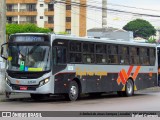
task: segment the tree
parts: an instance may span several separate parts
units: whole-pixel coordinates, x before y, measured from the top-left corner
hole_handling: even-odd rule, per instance
[[[124,26],[123,29],[129,31],[133,31],[134,38],[135,37],[141,37],[147,39],[151,36],[154,35],[155,35],[156,31],[156,30],[148,21],[140,19],[136,19],[136,20],[131,21]]]
[[[7,24],[6,27],[6,34],[9,35],[16,33],[26,33],[24,32],[29,33],[31,32],[34,33],[32,32],[36,33],[34,32],[39,33],[47,33],[52,31],[46,28],[42,28],[38,27],[34,24],[28,24],[30,23],[26,24]]]

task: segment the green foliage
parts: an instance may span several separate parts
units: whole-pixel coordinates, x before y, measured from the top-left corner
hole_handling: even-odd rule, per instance
[[[16,33],[46,33],[51,32],[51,30],[44,28],[37,27],[35,24],[7,24],[6,27],[6,34],[9,35]]]
[[[156,39],[152,37],[148,39],[148,43],[156,43]]]
[[[156,30],[148,21],[140,19],[136,19],[136,20],[131,21],[124,26],[123,29],[129,31],[133,31],[134,38],[135,37],[141,37],[147,39],[152,35],[155,35],[156,31]]]
[[[63,35],[67,35],[69,33],[65,32],[57,32],[59,33],[55,33],[58,34]]]

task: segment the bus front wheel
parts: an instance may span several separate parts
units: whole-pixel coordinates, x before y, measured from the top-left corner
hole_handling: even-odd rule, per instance
[[[79,94],[79,90],[78,85],[76,81],[71,81],[69,85],[68,94],[66,95],[66,99],[70,101],[74,101],[77,100]]]
[[[129,79],[126,84],[125,89],[125,96],[127,96],[128,97],[133,95],[134,93],[134,85],[132,80],[130,79]]]

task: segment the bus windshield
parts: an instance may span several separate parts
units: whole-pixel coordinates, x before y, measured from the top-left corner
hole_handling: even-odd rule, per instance
[[[44,46],[39,44],[31,45],[21,45],[15,44],[17,45],[9,45],[9,49],[8,64],[8,70],[13,71],[23,71],[28,72],[35,71],[33,72],[45,71],[50,70],[50,46]]]

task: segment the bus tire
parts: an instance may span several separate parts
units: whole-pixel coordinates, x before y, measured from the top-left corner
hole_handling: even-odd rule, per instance
[[[128,79],[127,83],[126,81],[125,90],[125,96],[127,96],[128,97],[133,95],[134,93],[134,84],[132,80],[130,79]]]
[[[71,81],[69,85],[68,92],[65,97],[66,97],[67,100],[72,101],[76,101],[79,95],[79,90],[78,85],[76,81]]]

